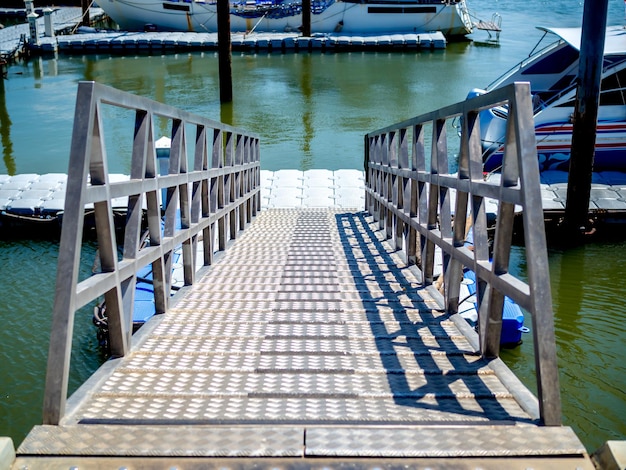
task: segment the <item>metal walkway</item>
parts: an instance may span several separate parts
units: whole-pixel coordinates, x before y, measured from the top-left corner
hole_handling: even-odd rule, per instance
[[[583,446],[570,428],[561,426],[561,407],[545,239],[529,85],[523,82],[365,135],[365,211],[325,208],[262,209],[260,142],[258,135],[92,82],[79,83],[55,291],[42,426],[36,426],[19,447],[14,468],[370,468],[593,469]],[[112,357],[68,399],[74,316],[100,298],[105,297]],[[499,359],[504,296],[516,301],[531,317],[537,394],[536,398]],[[477,129],[479,110],[506,102],[510,110],[501,182],[484,181]],[[104,107],[127,110],[136,123],[130,131],[131,179],[117,182],[108,174],[106,144],[112,137],[103,122]],[[156,316],[131,338],[137,272],[151,264]],[[93,205],[101,271],[83,279],[79,274],[85,207]],[[512,226],[516,206],[523,208],[527,281],[509,273]],[[477,279],[478,334],[460,316],[462,269],[472,269]],[[449,173],[445,122],[459,115],[463,123],[457,174]],[[158,174],[154,126],[163,119],[172,125],[167,174]],[[114,199],[126,199],[128,208],[123,240],[118,242],[112,212]],[[173,251],[181,249],[184,287],[171,297]],[[486,199],[499,200],[492,253],[489,249]],[[435,250],[441,252],[440,277],[435,279]],[[297,191],[283,191],[280,200],[297,199]],[[147,221],[149,244],[143,244],[143,222]],[[465,243],[471,228],[473,245]]]
[[[92,378],[77,394],[78,405],[66,415],[60,426],[37,426],[18,449],[19,465],[35,468],[33,457],[56,455],[87,469],[88,462],[77,458],[125,457],[157,458],[214,457],[216,466],[225,464],[221,458],[376,458],[379,464],[390,458],[464,458],[560,457],[583,469],[585,450],[569,427],[538,427],[509,390],[520,386],[512,375],[499,376],[486,360],[481,358],[455,323],[441,311],[435,289],[420,287],[420,279],[385,241],[385,234],[364,213],[316,209],[275,210],[263,211],[207,274],[181,294],[170,310],[146,328],[133,351]],[[479,464],[485,468],[503,468],[501,459]],[[277,465],[275,459],[257,465]],[[126,468],[140,468],[135,460]],[[520,469],[530,461],[519,460]]]

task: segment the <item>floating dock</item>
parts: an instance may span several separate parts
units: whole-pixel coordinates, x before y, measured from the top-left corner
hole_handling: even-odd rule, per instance
[[[40,33],[37,43],[30,40],[29,24],[7,27],[0,31],[0,53],[4,56],[10,56],[23,47],[27,38],[30,53],[106,53],[115,54],[138,53],[160,53],[180,51],[195,51],[218,50],[217,32],[145,32],[97,31],[73,34],[81,19],[81,8],[57,8],[51,13],[55,36],[44,36],[44,17],[38,19]],[[444,49],[447,44],[445,36],[440,32],[368,35],[348,35],[339,33],[315,34],[310,37],[303,37],[299,32],[285,33],[232,33],[231,38],[232,49],[239,51],[267,51],[272,52],[374,50],[405,50],[410,51]],[[90,9],[90,17],[93,21],[104,18],[104,13],[100,8]]]
[[[315,170],[301,171],[297,170],[261,171],[261,208],[327,207],[335,207],[364,208],[365,190],[365,178],[364,171],[344,169],[335,171],[327,170]],[[3,221],[41,222],[45,223],[57,221],[64,210],[67,179],[67,175],[60,173],[41,174],[23,174],[12,176],[0,174],[0,227]],[[128,198],[114,198],[111,203],[112,210],[125,211],[128,206]],[[130,176],[121,174],[112,174],[108,176],[111,182],[127,181]],[[93,209],[93,205],[88,205],[87,210]]]
[[[7,59],[12,59],[26,46],[26,42],[30,40],[30,28],[28,23],[19,24],[0,29],[0,58]],[[55,35],[59,35],[71,33],[80,23],[82,19],[82,9],[75,7],[65,7],[61,8],[54,8],[51,14],[52,28],[54,29]],[[56,37],[48,37],[44,36],[45,26],[45,20],[43,14],[43,10],[37,8],[36,12],[41,16],[37,20],[38,28],[40,32],[40,45],[34,44],[29,44],[36,50],[54,50],[53,44]],[[24,10],[0,9],[0,17],[14,18],[19,17],[19,12]],[[103,10],[99,8],[90,8],[90,18],[94,21],[101,20],[105,15]]]
[[[238,51],[268,51],[273,52],[304,51],[381,50],[395,49],[402,50],[421,50],[442,49],[446,47],[446,40],[441,32],[431,33],[364,36],[344,35],[334,33],[304,37],[297,33],[232,33],[231,38],[232,49]],[[142,52],[160,53],[170,51],[197,50],[218,50],[217,33],[145,32],[132,33],[132,32],[103,33],[80,34],[56,37],[56,46],[60,52],[70,53],[105,52],[109,53]],[[40,47],[45,51],[55,47],[55,42],[44,41]]]
[[[365,204],[365,175],[363,171],[354,169],[335,170],[315,169],[305,171],[285,169],[276,171],[261,170],[261,205],[263,209],[308,207],[363,208]],[[64,209],[67,175],[60,173],[44,174],[24,174],[12,176],[0,174],[0,223],[33,222],[56,222]],[[626,173],[616,172],[594,172],[589,211],[590,216],[606,221],[622,223],[626,222]],[[546,221],[559,220],[565,211],[567,187],[567,172],[548,171],[541,174],[541,187],[542,205]],[[128,205],[126,197],[112,200],[112,209],[124,212]],[[487,211],[494,216],[497,212],[497,201],[487,200]],[[112,182],[128,180],[128,175],[114,174],[110,176]]]

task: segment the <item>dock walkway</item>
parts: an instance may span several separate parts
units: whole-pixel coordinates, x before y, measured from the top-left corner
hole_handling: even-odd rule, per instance
[[[19,464],[34,468],[47,455],[84,469],[91,459],[115,458],[130,469],[141,466],[135,459],[214,457],[216,467],[227,457],[296,459],[309,458],[372,459],[380,465],[394,458],[476,458],[481,468],[504,468],[502,459],[525,457],[529,460],[505,464],[506,468],[523,468],[538,456],[561,457],[583,469],[585,450],[569,427],[539,427],[511,392],[517,387],[513,375],[502,374],[479,355],[460,327],[442,311],[434,289],[420,288],[420,280],[385,241],[384,231],[362,212],[326,209],[277,209],[262,211],[236,242],[202,279],[184,292],[167,313],[141,331],[135,349],[125,358],[113,361],[77,392],[76,408],[68,413],[60,426],[37,426],[18,449]],[[260,467],[276,465],[276,460],[256,461]]]
[[[562,425],[552,308],[545,239],[529,85],[523,82],[369,133],[365,137],[365,209],[303,207],[262,210],[260,140],[256,134],[92,82],[79,83],[58,262],[42,425],[34,427],[17,451],[14,468],[313,468],[375,468],[593,469],[588,453],[570,428]],[[80,308],[105,298],[111,359],[68,398],[74,319]],[[503,301],[506,295],[527,311],[532,321],[537,397],[532,394],[499,359]],[[478,110],[508,102],[511,110],[502,177],[498,184],[483,180],[480,146],[476,145]],[[116,182],[108,173],[103,107],[135,110],[135,124],[130,130],[131,178]],[[155,315],[132,337],[132,320],[138,271],[151,265]],[[101,271],[81,280],[80,271],[85,206],[93,206]],[[528,281],[509,273],[512,227],[516,205],[522,208]],[[463,268],[473,270],[477,284],[478,332],[459,316]],[[445,143],[446,122],[461,114],[463,118],[458,174],[449,173]],[[154,124],[158,118],[172,122],[168,174],[158,176]],[[118,244],[111,204],[118,198],[128,198],[123,240]],[[485,199],[499,199],[493,249],[490,254]],[[172,296],[173,250],[181,250],[184,286]],[[441,252],[439,280],[434,275],[437,248]],[[143,222],[147,222],[149,243],[144,244]],[[432,129],[432,139],[424,140],[424,126]],[[471,227],[473,246],[465,244]]]

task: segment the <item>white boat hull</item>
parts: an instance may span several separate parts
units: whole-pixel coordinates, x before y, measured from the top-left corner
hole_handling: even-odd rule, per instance
[[[496,89],[517,81],[529,81],[533,95],[534,119],[537,150],[540,171],[559,170],[568,171],[571,152],[573,126],[572,119],[577,93],[579,65],[579,49],[582,39],[582,30],[578,28],[564,28],[558,29],[539,28],[558,39],[545,48],[535,47],[536,52],[506,73],[486,90]],[[604,60],[597,118],[594,165],[594,171],[626,171],[626,36],[624,26],[607,27],[605,38]],[[480,125],[483,148],[484,170],[488,172],[499,171],[502,162],[508,106],[500,106],[480,112]],[[474,89],[470,92],[469,97],[482,94],[486,91]]]
[[[439,31],[448,36],[470,34],[472,27],[464,1],[457,3],[422,4],[414,2],[374,3],[356,3],[337,1],[320,13],[311,15],[311,33],[326,33],[339,32],[351,34],[414,33]],[[148,27],[153,27],[157,30],[171,31],[217,32],[217,20],[216,3],[200,1],[138,0],[99,0],[99,6],[124,30],[144,30]],[[236,14],[230,14],[231,30],[237,32],[255,31],[260,32],[284,32],[297,31],[302,25],[301,14],[279,18],[245,18]]]

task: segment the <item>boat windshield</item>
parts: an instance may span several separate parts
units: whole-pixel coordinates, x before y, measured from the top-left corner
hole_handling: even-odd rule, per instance
[[[545,58],[539,61],[548,63],[552,55],[554,50],[559,48],[567,43],[560,39],[556,39],[552,33],[546,31],[527,57],[512,67],[499,77],[487,86],[487,91],[498,87],[507,82],[508,79],[516,74],[541,57],[545,56]],[[568,55],[564,55],[564,59],[566,59]],[[565,47],[565,49],[570,49],[569,47]],[[549,73],[545,71],[541,73]]]
[[[610,60],[607,58],[604,63],[605,67],[604,78],[602,79],[600,95],[600,106],[622,106],[626,105],[626,57],[622,57],[620,61],[615,61],[615,56]],[[559,93],[552,96],[547,96],[541,93],[541,108],[556,102],[564,96],[570,95],[570,99],[558,104],[558,106],[567,107],[574,107],[576,96],[576,83],[572,82],[571,86],[564,89]]]

